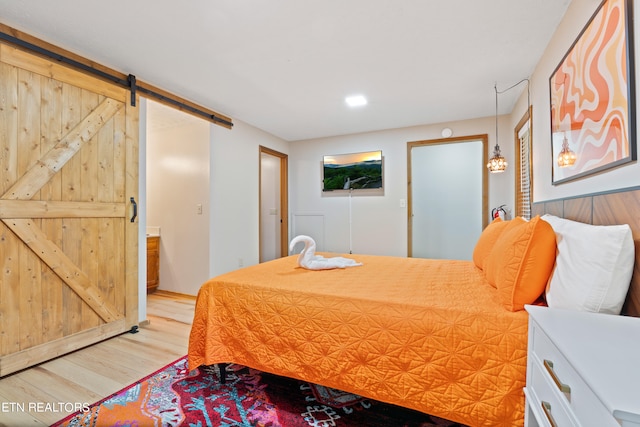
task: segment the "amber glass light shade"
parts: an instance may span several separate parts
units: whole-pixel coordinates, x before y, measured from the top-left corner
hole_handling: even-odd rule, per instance
[[[499,173],[504,172],[508,165],[507,161],[505,159],[501,154],[499,145],[497,143],[494,148],[494,152],[492,157],[490,158],[488,164],[487,162],[487,167],[491,173]]]

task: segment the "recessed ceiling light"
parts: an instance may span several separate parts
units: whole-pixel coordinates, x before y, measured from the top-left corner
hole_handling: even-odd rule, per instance
[[[351,107],[355,107],[362,106],[367,104],[367,100],[364,96],[360,95],[356,95],[354,96],[350,96],[345,98],[346,103]]]

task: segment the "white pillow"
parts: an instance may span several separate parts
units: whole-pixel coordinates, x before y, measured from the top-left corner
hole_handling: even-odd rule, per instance
[[[628,225],[596,226],[569,220],[550,215],[545,215],[541,218],[548,222],[556,233],[557,248],[556,265],[546,289],[546,299],[549,307],[615,314],[620,314],[629,288],[635,260],[634,245],[631,229]]]

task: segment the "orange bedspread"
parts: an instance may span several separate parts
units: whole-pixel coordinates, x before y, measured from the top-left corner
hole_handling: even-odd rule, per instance
[[[514,426],[523,424],[527,336],[527,312],[509,312],[499,303],[496,293],[472,262],[377,256],[347,255],[365,264],[354,268],[311,272],[296,266],[296,255],[231,272],[209,280],[199,291],[189,343],[189,364],[191,368],[223,362],[237,363],[275,374],[297,378],[411,408],[472,426]]]

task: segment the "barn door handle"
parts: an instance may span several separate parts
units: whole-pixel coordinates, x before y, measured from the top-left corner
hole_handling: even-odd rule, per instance
[[[135,197],[130,197],[130,200],[133,206],[133,214],[130,221],[133,223],[135,220],[137,216],[137,204],[134,198]]]

